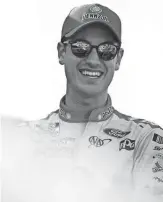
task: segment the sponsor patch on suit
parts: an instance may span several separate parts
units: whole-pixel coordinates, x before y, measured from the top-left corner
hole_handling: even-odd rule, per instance
[[[163,147],[155,146],[153,150],[157,150],[158,151],[163,150]]]
[[[163,161],[163,154],[162,153],[158,153],[152,157],[155,159],[155,158],[159,159],[162,159]]]
[[[134,150],[135,146],[135,140],[132,140],[127,138],[127,139],[121,141],[120,143],[119,150],[125,149],[126,150],[131,151],[129,150]]]
[[[104,131],[104,133],[108,135],[119,139],[120,138],[122,138],[129,134],[131,131],[122,131],[118,129],[110,128],[106,128],[102,131]]]
[[[151,139],[155,142],[159,144],[163,144],[163,137],[155,133],[154,134],[153,139]]]
[[[155,167],[152,168],[152,170],[154,173],[159,172],[163,172],[163,168],[161,164],[160,166],[160,163],[158,161],[155,163]]]
[[[91,136],[89,139],[90,144],[89,148],[91,146],[100,147],[107,144],[113,140],[109,139],[103,139],[103,140],[96,136]]]
[[[163,178],[158,177],[154,177],[155,180],[160,183],[163,183]]]

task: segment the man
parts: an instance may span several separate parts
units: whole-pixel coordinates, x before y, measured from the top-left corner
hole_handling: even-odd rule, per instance
[[[67,80],[67,86],[66,95],[61,99],[59,110],[51,113],[44,119],[36,121],[9,121],[4,126],[4,139],[5,147],[4,151],[3,177],[4,181],[3,202],[10,201],[32,202],[36,201],[40,202],[44,201],[49,202],[54,201],[58,202],[69,201],[78,202],[83,201],[96,202],[121,201],[134,202],[147,200],[153,202],[163,200],[163,129],[159,126],[142,119],[137,119],[119,112],[112,106],[111,98],[107,91],[116,70],[118,70],[124,51],[121,46],[121,21],[117,14],[108,8],[99,4],[89,4],[75,8],[70,12],[63,25],[61,41],[58,44],[58,53],[59,63],[65,67],[65,72]]]

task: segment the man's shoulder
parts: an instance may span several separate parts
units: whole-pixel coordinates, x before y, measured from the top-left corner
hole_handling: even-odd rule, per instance
[[[148,147],[152,152],[153,148],[158,149],[163,148],[163,127],[158,124],[142,118],[136,118],[132,116],[124,114],[116,110],[114,111],[113,124],[115,121],[115,126],[117,126],[119,128],[124,127],[125,131],[130,131],[130,138],[136,140],[137,144],[137,151],[144,151],[144,148]]]
[[[52,128],[52,123],[56,122],[57,120],[58,110],[54,111],[53,111],[43,118],[31,120],[29,120],[22,118],[14,116],[9,116],[5,115],[1,116],[1,131],[2,135],[11,134],[17,134],[21,133],[22,134],[34,132],[39,132],[44,130],[45,131],[50,130],[51,126]]]
[[[129,124],[133,124],[138,126],[142,128],[147,128],[147,127],[154,130],[157,129],[159,129],[163,131],[163,127],[160,125],[152,121],[150,121],[146,119],[138,117],[135,117],[131,115],[127,115],[118,111],[119,110],[114,110],[114,114],[118,121],[119,121]]]
[[[38,133],[53,133],[56,128],[58,125],[59,119],[59,115],[58,117],[59,110],[58,110],[50,112],[45,118],[44,118],[36,120],[28,121],[28,127],[31,128],[29,129]]]

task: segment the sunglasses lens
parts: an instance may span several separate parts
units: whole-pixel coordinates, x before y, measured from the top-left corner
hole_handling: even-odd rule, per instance
[[[78,57],[86,57],[89,53],[91,48],[90,44],[87,43],[83,41],[77,41],[71,44],[71,49],[73,54]]]
[[[107,44],[103,44],[98,47],[98,53],[101,58],[106,61],[109,60],[111,60],[116,56],[117,52],[117,47],[114,45],[106,43]]]

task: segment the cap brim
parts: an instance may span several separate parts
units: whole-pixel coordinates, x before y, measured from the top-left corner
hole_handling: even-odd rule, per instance
[[[111,26],[109,26],[109,24],[107,22],[98,20],[92,20],[94,21],[90,21],[83,24],[73,29],[63,37],[67,37],[66,38],[71,36],[81,29],[82,28],[90,24],[97,23],[103,24],[107,26],[115,35],[118,41],[121,42],[120,38],[118,36]]]

